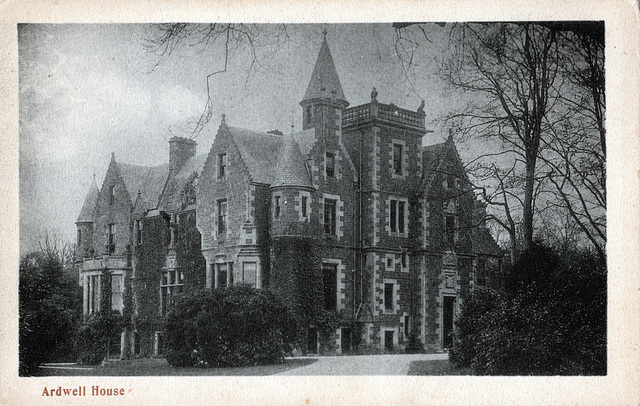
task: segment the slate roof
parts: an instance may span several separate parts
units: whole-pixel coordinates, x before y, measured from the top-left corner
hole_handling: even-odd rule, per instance
[[[299,146],[292,134],[284,137],[283,143],[274,173],[274,179],[270,187],[299,187],[313,189],[313,185],[310,178],[304,159],[301,153]]]
[[[309,84],[306,91],[303,101],[307,100],[331,97],[333,91],[335,91],[334,98],[344,101],[347,104],[336,70],[334,62],[325,36],[318,55]]]
[[[315,128],[312,128],[300,131],[299,131],[292,134],[299,147],[300,151],[304,157],[309,155],[316,141],[315,134]]]
[[[99,194],[99,189],[96,183],[95,174],[84,201],[83,205],[76,223],[93,222],[93,213],[98,200]]]
[[[131,199],[132,204],[134,204],[139,190],[143,200],[149,208],[153,208],[157,205],[159,196],[161,194],[169,172],[169,164],[162,165],[153,167],[127,164],[121,163],[117,163],[120,174]]]
[[[252,181],[265,184],[271,184],[274,179],[274,174],[279,154],[282,144],[282,137],[278,135],[260,132],[229,126],[225,126],[229,136],[233,139],[240,153],[240,156],[249,172]]]
[[[192,157],[187,160],[180,169],[177,174],[174,175],[174,182],[176,182],[176,186],[179,191],[183,189],[186,184],[194,173],[199,176],[202,171],[208,155],[207,153],[203,153]]]

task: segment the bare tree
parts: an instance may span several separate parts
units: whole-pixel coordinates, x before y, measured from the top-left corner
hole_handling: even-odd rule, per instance
[[[194,123],[190,132],[190,139],[196,138],[211,118],[213,101],[211,87],[211,80],[213,76],[227,71],[231,58],[240,53],[248,53],[250,62],[247,71],[247,80],[256,69],[264,66],[263,61],[272,58],[285,42],[289,39],[286,26],[282,24],[275,24],[267,25],[218,23],[202,24],[175,23],[173,24],[153,24],[144,34],[144,44],[146,51],[156,56],[152,71],[168,59],[180,49],[188,49],[196,53],[210,52],[218,62],[218,67],[206,76],[207,100],[198,120]]]

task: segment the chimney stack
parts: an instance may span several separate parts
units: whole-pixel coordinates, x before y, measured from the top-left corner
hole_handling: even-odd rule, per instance
[[[192,157],[195,156],[197,143],[193,140],[174,136],[169,140],[170,148],[170,155],[169,160],[170,170],[174,172],[178,172],[187,160]]]

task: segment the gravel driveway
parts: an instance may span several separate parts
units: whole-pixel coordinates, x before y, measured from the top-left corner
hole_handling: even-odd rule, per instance
[[[382,355],[338,356],[329,356],[307,357],[317,359],[317,361],[309,365],[285,371],[276,375],[286,375],[290,376],[295,375],[407,375],[411,361],[445,360],[449,358],[447,353],[441,353],[439,354],[404,354]]]

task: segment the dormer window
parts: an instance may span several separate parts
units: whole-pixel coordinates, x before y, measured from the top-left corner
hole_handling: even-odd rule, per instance
[[[226,153],[220,153],[218,157],[218,178],[222,180],[225,176],[226,172],[227,161],[227,157]]]
[[[329,177],[335,177],[335,155],[332,153],[328,152],[326,153],[325,164],[325,168],[326,176]]]

